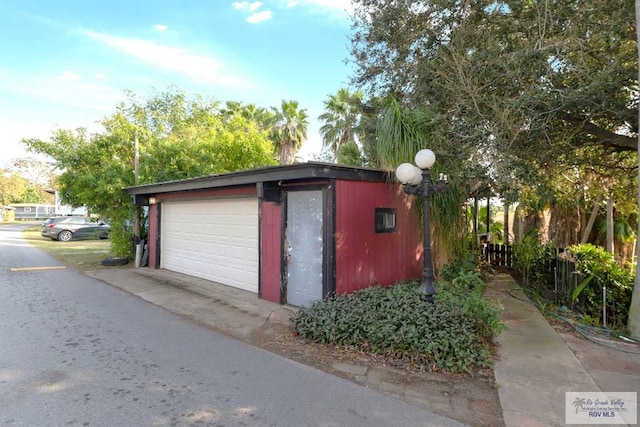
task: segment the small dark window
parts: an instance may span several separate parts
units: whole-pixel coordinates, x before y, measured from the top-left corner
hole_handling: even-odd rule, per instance
[[[396,208],[375,208],[375,233],[388,233],[396,231]]]

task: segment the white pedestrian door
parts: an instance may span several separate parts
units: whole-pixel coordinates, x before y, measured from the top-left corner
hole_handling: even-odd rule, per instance
[[[323,193],[320,189],[312,191],[289,191],[287,198],[287,219],[286,234],[288,262],[287,269],[287,302],[293,305],[303,307],[309,306],[312,302],[323,299]]]

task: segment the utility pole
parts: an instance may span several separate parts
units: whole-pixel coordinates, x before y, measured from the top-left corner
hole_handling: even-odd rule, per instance
[[[139,267],[142,255],[142,251],[140,238],[140,234],[139,211],[138,207],[135,203],[135,198],[134,200],[133,230],[134,237],[135,251],[135,267]],[[138,186],[139,182],[139,147],[138,130],[136,129],[134,133],[134,185]]]
[[[139,174],[138,170],[139,166],[139,149],[138,130],[136,129],[134,133],[134,181],[135,185],[139,185]]]

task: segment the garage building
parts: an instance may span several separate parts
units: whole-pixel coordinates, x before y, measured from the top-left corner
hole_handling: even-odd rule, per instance
[[[312,162],[283,166],[278,166],[126,188],[139,206],[149,206],[149,268],[162,268],[245,290],[270,301],[298,306],[306,306],[334,292],[342,294],[378,284],[384,285],[420,278],[422,270],[422,239],[420,225],[411,205],[415,199],[406,195],[397,182],[389,182],[389,172],[372,169]]]

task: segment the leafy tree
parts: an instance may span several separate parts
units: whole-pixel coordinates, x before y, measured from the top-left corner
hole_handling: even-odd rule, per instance
[[[377,151],[380,164],[393,170],[400,164],[405,162],[414,163],[415,154],[421,149],[430,148],[438,157],[442,152],[445,142],[442,138],[438,125],[427,111],[403,107],[396,99],[390,97],[387,101],[387,105],[381,114],[382,119],[377,126]],[[432,195],[431,202],[433,207],[431,224],[434,235],[434,250],[436,271],[451,259],[461,256],[467,249],[465,220],[461,206],[465,198],[462,188],[459,184],[460,178],[453,175],[448,191],[444,193]],[[443,156],[436,163],[432,169],[432,177],[438,177],[440,169],[455,171],[454,159]]]
[[[633,336],[640,339],[640,255],[637,261],[635,278],[634,283],[634,287],[632,293],[632,298],[629,310],[628,322],[627,326]],[[640,0],[635,0],[636,44],[638,51],[638,56],[640,59]],[[637,173],[638,183],[637,194],[636,192],[638,202],[640,205],[640,164]],[[638,135],[637,146],[638,159],[640,160],[640,135]],[[638,73],[636,77],[640,82],[640,64],[638,64]],[[640,237],[640,221],[637,221],[638,227],[637,237],[638,235]],[[640,239],[637,242],[637,248],[640,248]],[[640,111],[639,109],[637,118],[640,119]]]
[[[359,147],[355,142],[351,141],[341,145],[339,149],[338,148],[337,159],[338,163],[347,165],[358,166],[363,166],[365,162]]]
[[[40,203],[53,204],[54,198],[50,191],[55,187],[55,175],[52,167],[43,161],[38,159],[26,157],[22,157],[13,160],[5,165],[0,171],[0,204],[25,203]]]
[[[318,153],[316,153],[312,154],[312,160],[316,162],[333,163],[337,161],[336,155],[325,147]]]
[[[100,134],[89,136],[84,129],[70,130],[59,129],[53,133],[49,141],[44,141],[37,139],[31,139],[22,141],[33,151],[49,156],[59,170],[63,171],[57,181],[61,198],[71,206],[78,207],[85,205],[92,211],[108,214],[112,210],[118,211],[130,201],[121,188],[133,184],[133,173],[128,164],[133,165],[132,147],[129,141],[121,141],[108,135]],[[131,163],[123,161],[131,159]]]
[[[54,200],[53,195],[40,185],[31,181],[23,176],[18,172],[11,173],[6,170],[0,170],[0,205],[6,205],[20,203],[49,204],[53,204]]]
[[[443,142],[440,130],[432,115],[426,110],[414,109],[403,107],[394,97],[389,97],[386,107],[382,111],[380,121],[377,128],[377,150],[380,163],[387,168],[394,168],[401,163],[406,162],[413,163],[415,154],[422,148],[429,148],[437,152]]]
[[[33,185],[45,189],[53,189],[56,177],[52,166],[44,161],[30,157],[21,157],[13,160],[4,166],[4,171],[10,174],[15,174],[23,178]]]
[[[445,130],[457,136],[458,141],[487,144],[503,148],[518,148],[520,154],[540,156],[539,149],[544,143],[547,161],[567,149],[595,145],[623,150],[635,150],[634,136],[637,131],[637,118],[634,113],[638,103],[633,91],[636,81],[635,29],[630,19],[631,3],[604,0],[596,2],[557,0],[551,2],[487,1],[461,3],[453,0],[396,2],[357,0],[352,49],[358,69],[355,81],[369,88],[372,94],[396,93],[406,96],[411,106],[427,106],[447,124]]]
[[[395,93],[410,108],[428,109],[441,124],[442,131],[449,144],[447,152],[469,161],[465,168],[483,168],[498,189],[517,192],[528,187],[536,192],[545,189],[532,185],[546,176],[557,178],[565,171],[595,164],[614,171],[616,181],[625,173],[618,162],[623,152],[636,152],[638,148],[638,39],[632,16],[632,2],[567,0],[494,2],[487,0],[461,3],[455,0],[413,1],[354,0],[355,12],[352,52],[358,69],[354,81],[372,97]],[[640,284],[634,299],[636,336],[640,336]],[[595,182],[601,182],[606,175],[596,176]],[[615,185],[609,191],[620,191]]]
[[[0,171],[0,205],[6,205],[18,203],[37,203],[50,202],[44,198],[44,192],[36,187],[23,177],[15,173],[12,174],[6,171]]]
[[[238,116],[258,125],[262,129],[267,130],[271,129],[277,116],[273,112],[263,107],[259,107],[254,104],[243,104],[242,102],[232,101],[227,101],[224,108],[221,109],[220,112],[225,121],[233,117]]]
[[[18,181],[21,178],[16,175],[12,176],[8,173],[4,171],[0,171],[0,205],[7,205],[15,202],[16,198],[14,195],[19,194],[20,190],[16,189]],[[19,179],[11,179],[15,177]]]
[[[141,102],[130,93],[128,101],[119,105],[116,112],[102,121],[104,132],[90,135],[84,129],[56,131],[48,141],[35,139],[23,140],[28,148],[53,159],[55,166],[62,172],[58,179],[60,193],[64,202],[73,206],[85,206],[109,219],[112,226],[112,251],[117,255],[130,255],[133,247],[132,233],[127,224],[134,214],[134,207],[131,199],[123,189],[135,184],[134,169],[134,134],[138,134],[140,155],[139,183],[143,184],[239,170],[273,164],[273,147],[266,131],[257,124],[238,115],[225,119],[218,109],[216,101],[207,101],[199,97],[189,101],[183,92],[172,89],[153,96]]]
[[[469,168],[485,168],[494,182],[494,188],[517,191],[522,186],[548,174],[549,170],[571,167],[577,160],[611,159],[607,166],[615,168],[618,163],[607,153],[635,149],[637,118],[635,30],[630,20],[631,4],[604,0],[596,2],[557,0],[550,2],[494,2],[486,1],[461,3],[452,0],[391,2],[356,0],[352,54],[358,67],[354,82],[364,88],[371,97],[393,94],[411,108],[428,108],[441,124],[441,130],[449,143],[446,152],[470,160]],[[588,157],[572,155],[588,148],[592,154]]]
[[[28,186],[23,192],[20,197],[20,203],[29,203],[38,204],[44,202],[41,192],[39,189],[32,186]]]
[[[300,109],[297,101],[289,100],[291,101],[282,100],[280,111],[272,106],[275,117],[271,137],[274,144],[280,160],[280,164],[284,165],[293,163],[296,155],[306,138],[308,125],[308,117],[305,109]]]
[[[340,88],[336,94],[330,95],[324,103],[326,111],[317,118],[324,124],[320,127],[320,133],[323,138],[323,145],[329,148],[337,155],[341,146],[350,142],[357,143],[359,142],[361,108],[363,95],[361,91],[350,92],[347,88]]]

